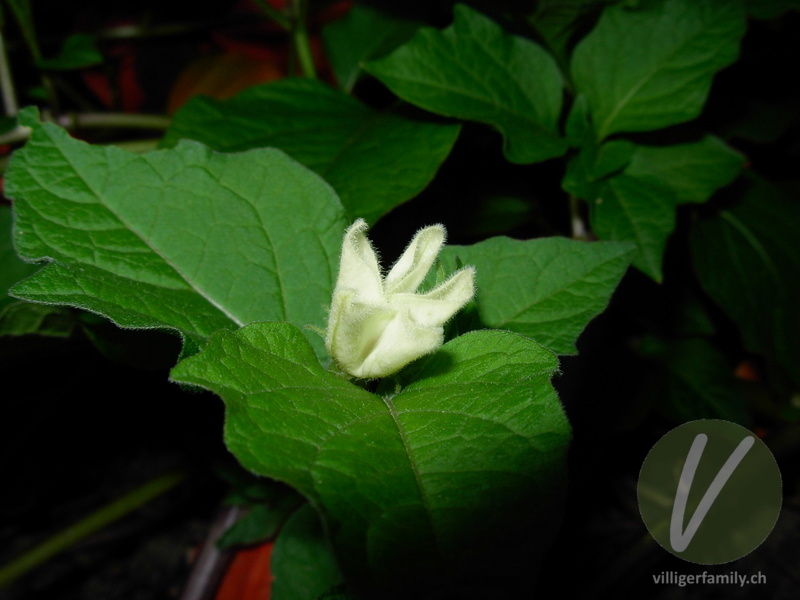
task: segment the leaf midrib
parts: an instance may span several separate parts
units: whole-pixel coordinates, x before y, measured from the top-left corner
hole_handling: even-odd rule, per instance
[[[511,315],[504,320],[496,324],[496,328],[501,328],[511,322],[524,313],[530,310],[537,305],[545,301],[550,300],[555,296],[564,292],[573,286],[580,283],[584,283],[583,278],[611,262],[620,258],[619,255],[610,258],[599,263],[589,270],[582,274],[582,277],[554,290],[547,295],[539,298],[534,302]],[[534,321],[531,323],[543,323],[552,322],[552,319],[547,321]],[[581,312],[588,312],[592,309],[586,308]],[[553,257],[554,261],[557,257]]]
[[[660,71],[666,70],[663,64],[670,62],[677,53],[681,51],[688,45],[690,41],[694,41],[698,37],[702,37],[708,28],[708,23],[703,23],[702,29],[684,39],[683,43],[669,53],[660,61],[662,66],[658,66],[651,72],[646,72],[643,76],[617,104],[609,115],[598,129],[598,139],[605,139],[611,132],[607,130],[619,113],[628,103],[634,95],[638,92]]]
[[[244,321],[238,318],[215,300],[210,294],[191,280],[157,248],[153,245],[135,228],[107,203],[103,201],[102,197],[87,178],[81,177],[87,187],[101,206],[107,210],[116,218],[148,248],[155,254],[168,266],[193,290],[232,321],[240,327],[244,325]],[[76,174],[81,172],[70,159],[60,144],[47,132],[48,137],[53,145]]]
[[[414,458],[412,449],[407,437],[405,430],[400,421],[399,416],[391,400],[387,400],[382,398],[397,429],[414,477],[425,512],[430,526],[430,530],[436,545],[437,555],[441,560],[445,555],[439,533],[435,525],[430,500],[427,494],[424,486],[419,468]]]

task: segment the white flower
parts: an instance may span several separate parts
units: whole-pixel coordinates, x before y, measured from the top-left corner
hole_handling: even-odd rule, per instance
[[[443,324],[473,298],[475,269],[468,266],[459,270],[443,283],[425,294],[416,293],[444,243],[446,233],[443,226],[435,225],[420,230],[385,277],[381,273],[376,254],[365,233],[369,225],[360,218],[349,227],[344,236],[338,279],[334,290],[326,337],[326,347],[331,356],[343,371],[358,378],[381,378],[396,372],[413,360],[437,350],[443,344]]]

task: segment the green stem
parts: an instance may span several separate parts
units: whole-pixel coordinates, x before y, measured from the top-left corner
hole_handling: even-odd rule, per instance
[[[161,141],[161,138],[151,138],[153,139],[131,140],[112,142],[111,145],[129,152],[142,153],[157,149]]]
[[[42,60],[43,56],[36,35],[33,25],[33,18],[30,4],[30,0],[8,0],[7,4],[9,5],[15,17],[22,32],[25,41],[35,62]],[[41,80],[50,104],[51,109],[56,115],[59,111],[59,102],[51,79],[44,73],[40,73]]]
[[[255,0],[263,12],[285,30],[287,31],[291,31],[291,24],[289,19],[282,13],[268,4],[265,0]]]
[[[134,511],[175,487],[186,478],[186,473],[174,472],[153,479],[126,495],[99,509],[85,518],[36,546],[15,560],[0,568],[0,589],[4,588],[31,570],[37,567],[59,553],[75,545],[97,531]]]
[[[306,4],[305,0],[293,0],[293,15],[292,38],[295,50],[303,75],[309,78],[316,78],[316,73],[308,33],[306,26]]]
[[[31,131],[30,128],[19,125],[12,130],[0,135],[0,145],[11,144],[27,140],[30,136]]]
[[[0,30],[0,91],[1,89],[5,112],[6,116],[15,116],[18,111],[18,105],[14,85],[7,54],[3,32]]]
[[[72,113],[61,117],[57,120],[58,124],[68,129],[109,128],[144,129],[163,130],[167,129],[170,123],[170,118],[160,115],[117,113]]]
[[[569,200],[570,226],[572,239],[579,240],[588,240],[589,236],[588,231],[582,217],[581,211],[580,200],[575,196],[570,193]]]
[[[160,115],[132,114],[124,113],[72,113],[54,119],[57,124],[69,130],[77,129],[104,128],[113,128],[159,130],[164,130],[170,125],[170,119]],[[26,140],[30,135],[30,128],[19,126],[17,128],[0,136],[0,144],[11,144]]]
[[[33,26],[33,19],[29,0],[8,0],[7,4],[12,10],[23,35],[23,37],[35,61],[41,60],[43,58]]]

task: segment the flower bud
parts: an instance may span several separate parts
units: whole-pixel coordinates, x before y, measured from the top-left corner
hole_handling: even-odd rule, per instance
[[[366,235],[367,223],[360,218],[349,227],[344,236],[338,277],[333,295],[326,337],[326,348],[339,367],[348,374],[360,378],[381,378],[396,372],[417,358],[435,351],[442,345],[444,336],[443,324],[474,297],[474,268],[468,266],[457,271],[447,280],[426,293],[418,294],[417,289],[424,279],[444,244],[446,232],[442,225],[434,225],[420,230],[388,273],[383,278],[376,254]]]

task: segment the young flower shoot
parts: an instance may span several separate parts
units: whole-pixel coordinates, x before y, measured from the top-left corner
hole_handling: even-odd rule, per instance
[[[354,377],[369,379],[380,378],[393,374],[411,362],[438,349],[443,343],[444,335],[443,324],[473,298],[475,270],[471,265],[460,269],[447,280],[426,293],[417,293],[417,289],[425,278],[444,244],[446,232],[442,225],[429,226],[417,232],[402,255],[386,275],[382,275],[377,256],[366,234],[369,225],[360,218],[347,229],[342,246],[339,274],[333,295],[326,337],[326,348],[337,365],[346,373]]]

